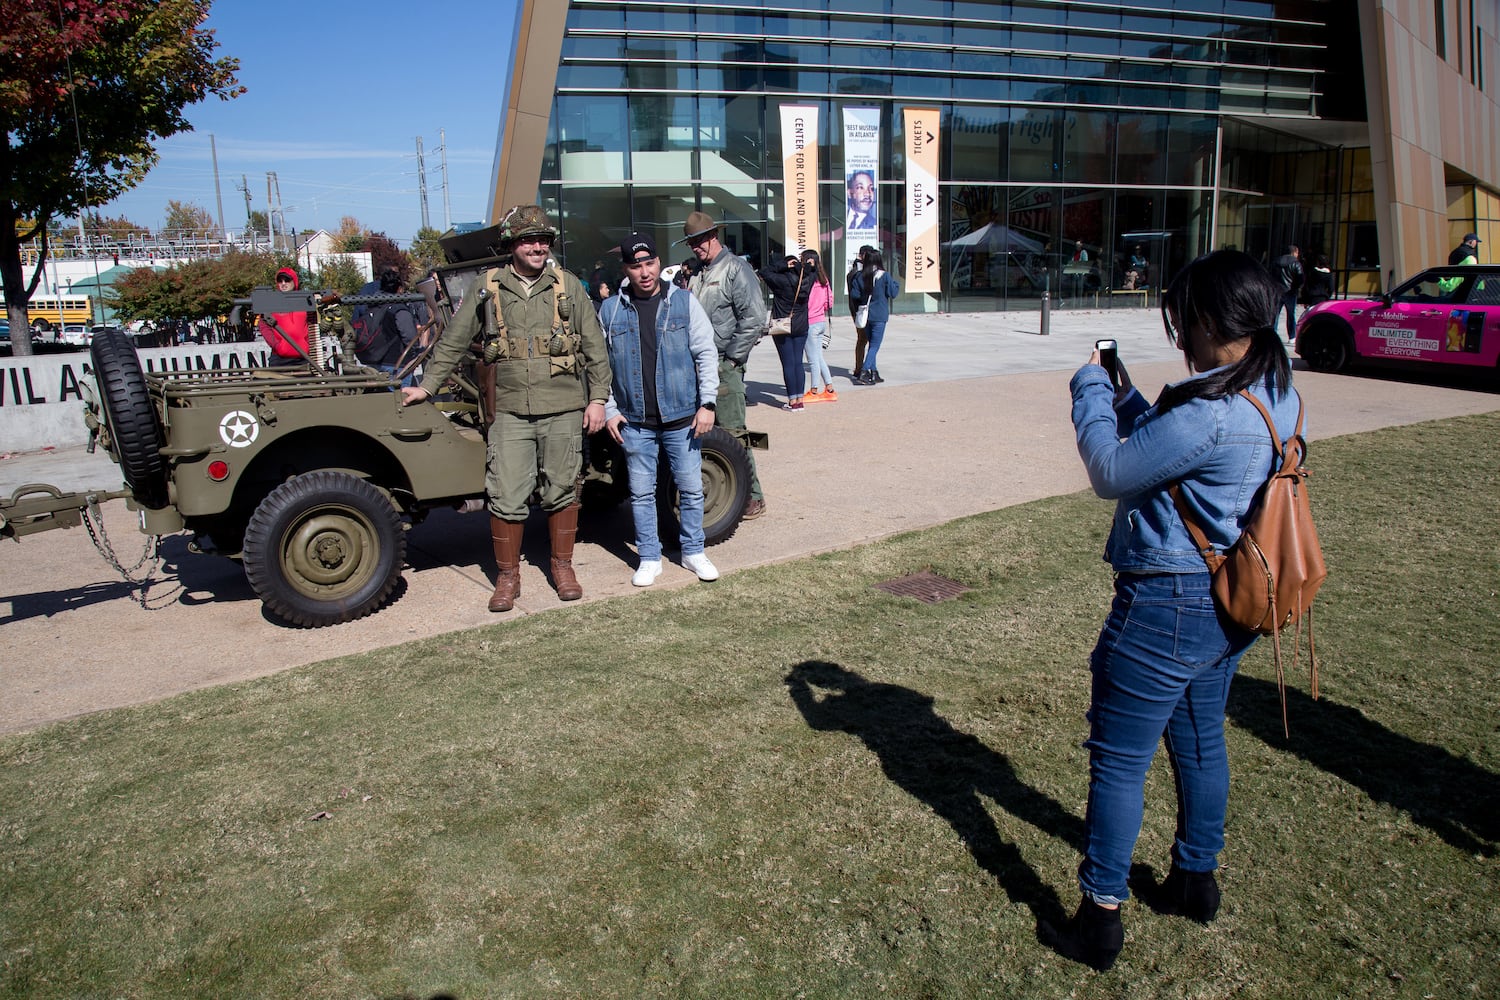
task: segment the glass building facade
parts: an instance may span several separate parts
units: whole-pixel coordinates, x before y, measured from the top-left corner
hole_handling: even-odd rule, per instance
[[[1339,128],[1366,118],[1355,0],[1263,2],[1252,0],[1140,0],[1131,4],[1045,0],[880,0],[854,5],[827,0],[702,3],[575,0],[568,5],[538,185],[539,199],[564,225],[563,264],[586,274],[631,230],[655,234],[667,264],[687,258],[685,247],[667,248],[694,209],[724,220],[727,245],[758,263],[784,252],[781,104],[819,107],[821,249],[832,270],[845,259],[842,109],[879,108],[881,138],[877,212],[887,266],[899,273],[904,245],[903,109],[940,109],[940,293],[901,296],[897,309],[973,311],[1024,308],[1048,292],[1058,301],[1139,302],[1107,294],[1133,282],[1153,288],[1196,254],[1231,245],[1270,259],[1289,241],[1330,257],[1344,287],[1368,285],[1379,266],[1368,141],[1349,143]]]

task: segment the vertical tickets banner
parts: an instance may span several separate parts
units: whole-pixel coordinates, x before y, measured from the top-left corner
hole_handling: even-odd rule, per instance
[[[852,107],[843,109],[844,140],[845,204],[843,211],[845,247],[845,273],[851,268],[859,247],[867,244],[882,250],[878,217],[878,175],[880,144],[880,109],[876,107]]]
[[[914,292],[940,292],[938,230],[940,201],[938,195],[940,112],[936,109],[905,108],[904,112],[905,154],[907,169],[906,204],[906,253],[904,290]]]
[[[785,183],[785,248],[787,254],[798,254],[804,249],[819,249],[818,155],[818,106],[781,105],[780,109]]]

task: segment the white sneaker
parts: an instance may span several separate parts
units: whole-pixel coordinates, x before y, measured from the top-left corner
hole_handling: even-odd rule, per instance
[[[696,553],[691,555],[685,555],[682,561],[684,566],[695,573],[700,580],[705,582],[718,580],[720,573],[704,553]]]
[[[638,569],[632,577],[631,582],[634,587],[647,587],[653,584],[663,571],[663,565],[660,559],[653,560],[642,560]]]

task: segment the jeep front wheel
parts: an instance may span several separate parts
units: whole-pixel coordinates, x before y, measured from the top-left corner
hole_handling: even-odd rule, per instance
[[[405,538],[400,516],[388,497],[369,482],[348,474],[323,470],[301,475],[277,487],[257,507],[245,531],[242,557],[249,583],[271,613],[291,625],[317,627],[355,620],[376,610],[396,586],[404,560]]]

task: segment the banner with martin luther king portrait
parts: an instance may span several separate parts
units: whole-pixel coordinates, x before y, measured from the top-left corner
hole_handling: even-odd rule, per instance
[[[876,107],[847,107],[843,109],[845,194],[843,210],[846,273],[852,266],[860,246],[867,244],[881,250],[878,210],[878,175],[880,144],[880,109]]]

